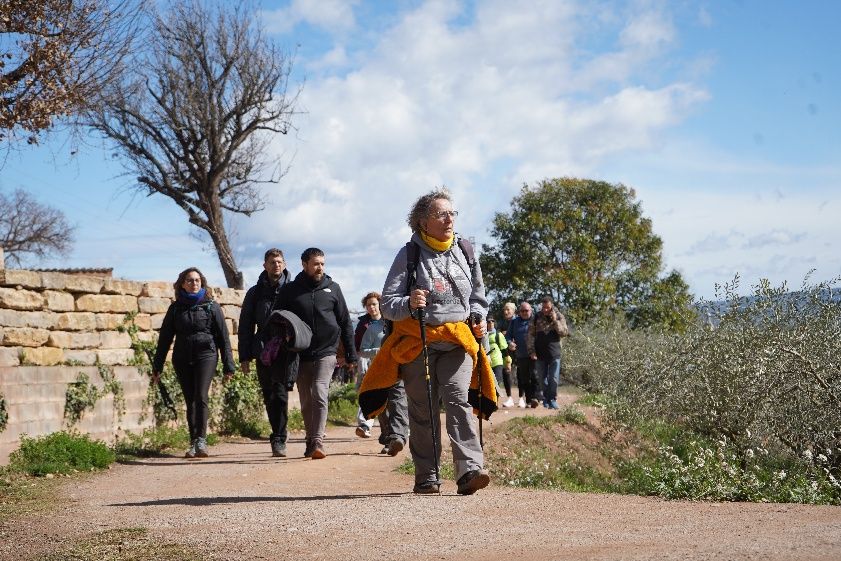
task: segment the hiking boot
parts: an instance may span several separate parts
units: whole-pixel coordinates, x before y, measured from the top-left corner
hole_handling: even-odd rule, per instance
[[[366,426],[358,426],[355,431],[356,436],[360,438],[370,438],[371,436],[370,429]]]
[[[192,459],[196,457],[196,439],[193,439],[190,446],[186,452],[184,456],[185,458]]]
[[[520,397],[518,403],[518,407],[520,408],[524,408],[527,406],[523,397]]]
[[[311,456],[312,460],[322,459],[326,457],[327,455],[324,449],[322,444],[319,442],[315,442],[313,448]]]
[[[440,493],[440,484],[433,482],[423,482],[421,483],[416,483],[413,488],[413,493],[418,494],[436,494]]]
[[[502,405],[502,407],[507,408],[515,407],[514,406],[514,402],[510,395]]]
[[[271,438],[271,449],[273,457],[287,457],[287,452],[285,443],[279,438]]]
[[[402,440],[398,438],[395,438],[390,441],[386,448],[387,450],[387,454],[392,457],[396,456],[399,452],[403,450],[404,444]]]
[[[537,408],[540,403],[537,399],[533,398],[529,401],[529,407],[532,408]]]
[[[195,447],[196,448],[195,457],[200,458],[206,458],[209,456],[207,443],[206,438],[202,437],[197,437]]]
[[[481,469],[466,472],[457,482],[457,493],[461,495],[471,495],[480,489],[484,488],[489,484],[490,478],[487,470]]]

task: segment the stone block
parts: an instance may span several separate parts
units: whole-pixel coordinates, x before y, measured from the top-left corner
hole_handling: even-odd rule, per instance
[[[132,296],[122,295],[85,294],[76,298],[75,305],[76,311],[104,312],[108,313],[133,312],[137,311],[137,298]]]
[[[241,307],[236,305],[226,304],[220,306],[223,312],[224,317],[228,319],[238,319],[241,311]]]
[[[92,277],[76,275],[67,275],[65,282],[65,289],[69,292],[76,293],[99,294],[104,286],[104,279],[99,277]]]
[[[93,331],[97,329],[96,314],[89,312],[66,312],[57,314],[56,325],[56,330],[71,331]]]
[[[20,348],[16,347],[0,347],[0,367],[7,367],[18,366],[20,363]]]
[[[65,290],[67,274],[56,272],[41,272],[42,286],[45,289],[61,291]]]
[[[64,349],[64,361],[67,363],[77,363],[85,365],[92,365],[96,364],[97,355],[95,350]]]
[[[8,327],[4,329],[2,342],[3,346],[38,347],[46,343],[50,335],[50,331],[41,328],[19,327]]]
[[[64,361],[64,356],[62,348],[44,347],[37,348],[28,348],[23,350],[23,358],[22,363],[30,365],[50,366],[58,364]]]
[[[27,311],[41,310],[44,305],[44,298],[40,293],[23,289],[0,287],[0,308]]]
[[[75,301],[73,295],[69,293],[49,290],[45,290],[43,293],[45,303],[45,307],[49,310],[60,312],[65,311],[71,311],[75,310]]]
[[[128,333],[113,331],[104,331],[99,332],[100,340],[100,348],[105,349],[122,349],[131,348],[131,339]]]
[[[150,314],[165,313],[171,304],[171,300],[168,298],[162,298],[148,297],[140,296],[137,300],[139,311],[141,312]]]
[[[102,293],[107,294],[118,294],[125,295],[138,296],[142,293],[143,286],[142,282],[118,279],[111,279],[109,278],[104,280],[104,283],[102,289]]]
[[[96,327],[97,330],[115,330],[125,324],[126,314],[96,313],[98,314],[94,314]]]
[[[221,305],[229,304],[239,306],[241,306],[246,291],[236,289],[220,287],[214,287],[212,290],[214,299]]]
[[[5,286],[14,287],[19,286],[23,288],[31,288],[38,289],[42,287],[41,273],[33,271],[13,269],[0,269],[0,285]]]
[[[152,342],[157,341],[158,337],[157,333],[153,331],[141,331],[136,334],[136,338],[140,341],[145,342]]]
[[[4,309],[0,309],[0,326],[13,327],[34,327],[48,329],[55,327],[56,319],[56,314],[51,312],[37,311],[19,311]]]
[[[127,365],[134,361],[134,351],[130,349],[103,349],[96,351],[100,363],[107,365]]]
[[[174,293],[173,284],[171,283],[159,281],[160,282],[148,282],[143,284],[143,288],[140,295],[145,297],[162,298],[174,298]]]
[[[234,324],[232,319],[226,318],[225,321],[226,326],[228,331],[229,337],[235,336],[236,332],[234,330]]]
[[[148,331],[152,329],[151,322],[151,315],[143,313],[139,313],[134,317],[134,322],[138,329],[142,331]]]
[[[151,315],[150,320],[152,330],[160,330],[163,321],[165,316],[162,312],[161,314],[155,314]]]
[[[100,339],[99,332],[76,332],[54,331],[49,333],[48,346],[64,349],[85,349],[98,348],[100,344]]]

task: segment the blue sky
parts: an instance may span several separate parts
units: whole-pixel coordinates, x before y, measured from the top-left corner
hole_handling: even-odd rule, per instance
[[[664,245],[665,268],[680,270],[695,296],[714,297],[715,286],[740,274],[744,290],[762,277],[797,288],[812,268],[814,281],[841,275],[838,238],[841,234],[841,40],[833,27],[841,18],[841,3],[831,1],[605,2],[574,1],[386,2],[263,0],[263,22],[280,47],[297,50],[292,87],[304,81],[296,134],[277,139],[269,149],[291,165],[286,178],[266,192],[271,206],[249,219],[232,217],[235,252],[249,283],[256,279],[266,247],[282,247],[293,275],[299,271],[299,253],[311,244],[326,250],[328,273],[341,284],[352,307],[369,290],[380,289],[393,255],[409,236],[405,215],[414,198],[438,184],[450,186],[460,212],[456,230],[487,243],[492,213],[504,210],[523,184],[568,175],[623,183],[634,188]],[[73,253],[40,265],[60,267],[113,267],[115,276],[140,280],[171,280],[187,265],[198,265],[214,284],[224,281],[211,247],[190,229],[182,212],[165,198],[139,196],[108,148],[88,147],[67,161],[68,146],[57,137],[48,143],[9,154],[0,174],[0,189],[24,188],[65,212],[78,229]]]

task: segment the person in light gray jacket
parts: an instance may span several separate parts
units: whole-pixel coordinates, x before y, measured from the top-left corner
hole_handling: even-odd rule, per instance
[[[477,351],[476,339],[484,336],[488,304],[479,264],[467,254],[453,228],[458,213],[453,208],[450,193],[445,189],[437,189],[417,199],[408,217],[408,222],[414,233],[411,241],[398,252],[386,279],[382,293],[381,309],[384,317],[394,322],[394,332],[389,337],[416,338],[420,332],[415,319],[417,309],[424,308],[426,316],[429,368],[435,410],[440,398],[444,401],[446,416],[446,427],[451,445],[459,494],[469,495],[488,485],[490,478],[483,465],[483,453],[475,426],[471,418],[471,411],[482,399],[470,404],[468,396]],[[427,397],[426,373],[422,353],[399,366],[399,377],[404,381],[409,404],[410,450],[415,467],[415,493],[438,493],[441,483],[436,477],[432,434],[434,430],[440,444],[441,429],[436,415],[430,419]],[[494,395],[493,410],[497,406]]]

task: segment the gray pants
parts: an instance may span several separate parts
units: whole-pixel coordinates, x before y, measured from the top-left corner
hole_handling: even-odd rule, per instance
[[[408,399],[409,423],[411,434],[410,449],[415,467],[415,482],[419,484],[434,481],[435,477],[432,432],[434,429],[438,445],[438,458],[440,466],[441,442],[441,432],[439,410],[439,399],[443,400],[445,408],[446,427],[451,447],[457,479],[469,471],[483,468],[484,459],[473,417],[472,408],[467,402],[468,392],[473,366],[471,357],[461,348],[449,351],[440,351],[429,348],[429,365],[432,387],[433,419],[430,419],[424,365],[422,352],[415,360],[400,367],[401,377],[404,381]]]
[[[323,442],[328,414],[328,400],[329,386],[336,363],[336,356],[332,355],[312,361],[300,361],[297,383],[306,435],[306,442],[314,441]]]
[[[384,445],[396,438],[401,440],[404,444],[408,441],[409,426],[406,391],[402,380],[398,380],[397,384],[388,390],[388,402],[386,408],[377,418],[379,422],[381,431],[379,442]],[[365,427],[369,430],[374,426],[374,419],[365,419],[360,407],[357,412],[357,418],[358,426]],[[369,363],[366,359],[360,359],[361,372],[357,379],[356,386],[358,392]]]

